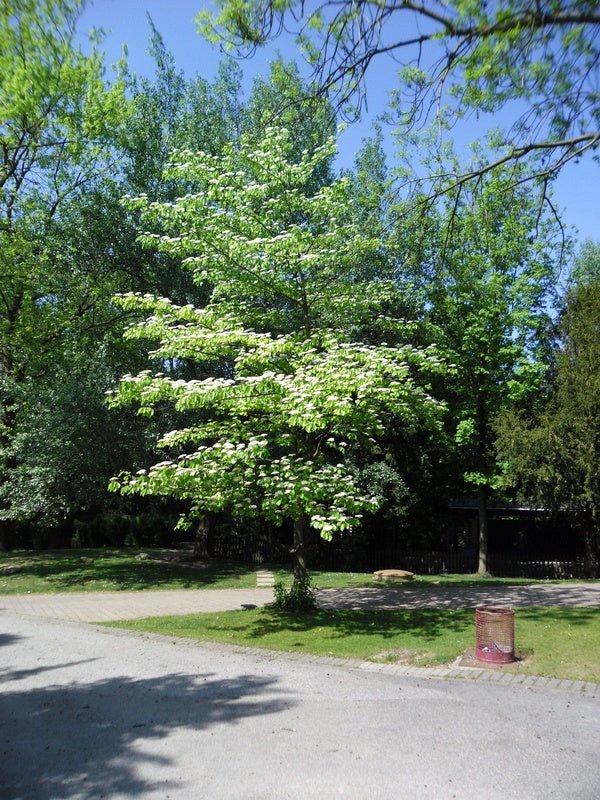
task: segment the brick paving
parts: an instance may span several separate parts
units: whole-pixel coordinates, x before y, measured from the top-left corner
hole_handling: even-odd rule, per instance
[[[46,594],[0,595],[0,610],[31,616],[89,622],[109,621],[167,615],[233,610],[251,606],[263,606],[273,601],[273,590],[267,586],[248,589],[133,591],[107,592],[79,592]],[[459,588],[445,587],[412,587],[408,586],[356,589],[325,589],[318,592],[318,603],[324,609],[376,609],[473,608],[479,605],[502,605],[516,607],[539,606],[600,607],[600,583],[582,583]]]
[[[108,622],[113,620],[230,610],[265,605],[273,601],[273,590],[267,586],[254,589],[178,589],[161,591],[109,592],[68,592],[53,594],[0,595],[0,610],[29,616],[85,622]],[[415,588],[407,586],[370,589],[321,589],[317,595],[319,606],[330,609],[471,608],[481,605],[500,605],[521,608],[529,606],[553,606],[600,607],[600,582],[594,583],[542,584],[515,586],[499,586],[464,588],[440,587]]]
[[[85,622],[100,622],[182,614],[223,611],[266,605],[273,600],[273,590],[268,588],[250,589],[184,590],[56,593],[52,594],[0,595],[0,613],[4,611],[29,616]]]
[[[474,608],[481,605],[494,605],[515,607],[552,606],[600,607],[600,582],[590,583],[579,583],[481,586],[470,587],[434,586],[416,586],[408,584],[393,587],[321,590],[318,595],[320,606],[324,608],[349,609],[374,608],[391,610],[401,608],[413,609],[428,608]]]

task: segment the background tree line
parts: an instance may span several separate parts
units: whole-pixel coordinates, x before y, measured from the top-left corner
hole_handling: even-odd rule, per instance
[[[2,546],[169,541],[181,515],[185,524],[254,526],[289,544],[297,576],[302,576],[313,538],[377,532],[435,546],[449,499],[478,498],[480,571],[487,570],[487,504],[490,496],[524,500],[570,516],[585,533],[589,572],[597,571],[599,534],[599,247],[589,242],[575,259],[552,203],[547,171],[503,155],[502,143],[490,142],[465,165],[447,148],[440,153],[427,131],[403,138],[407,160],[389,166],[376,128],[345,175],[334,169],[336,110],[321,85],[303,80],[293,62],[276,61],[245,96],[237,63],[223,60],[215,81],[183,76],[152,24],[149,43],[155,62],[154,79],[132,76],[123,60],[116,79],[107,82],[99,41],[85,54],[74,43],[80,2],[11,0],[3,5],[1,26],[0,321],[0,526]],[[441,183],[398,191],[412,174],[407,161],[416,151]]]

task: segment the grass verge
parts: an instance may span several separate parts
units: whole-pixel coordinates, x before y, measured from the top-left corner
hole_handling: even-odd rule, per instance
[[[235,562],[211,561],[191,565],[170,562],[161,557],[162,550],[150,550],[116,549],[78,549],[37,552],[21,551],[0,554],[0,594],[12,594],[95,591],[225,588],[255,588],[257,566]],[[468,587],[561,582],[510,578],[483,577],[470,574],[419,576],[408,585],[412,588],[433,586]],[[374,579],[372,573],[348,573],[324,571],[315,571],[310,573],[314,584],[320,588],[362,588],[394,586]],[[263,565],[263,569],[271,569],[277,579],[289,584],[291,580],[290,569],[275,565]]]
[[[37,553],[22,551],[0,555],[0,594],[52,593],[61,592],[139,590],[248,588],[256,587],[255,567],[249,565],[231,562],[210,561],[194,566],[168,562],[160,559],[161,550],[136,550],[82,549],[80,550],[48,551]]]
[[[154,618],[106,624],[125,629],[277,650],[347,658],[381,660],[426,666],[451,662],[474,643],[473,610],[452,610],[344,611],[290,615],[268,607],[241,611]],[[600,682],[600,608],[529,608],[516,611],[516,648],[531,654],[517,668],[518,672],[567,679]]]

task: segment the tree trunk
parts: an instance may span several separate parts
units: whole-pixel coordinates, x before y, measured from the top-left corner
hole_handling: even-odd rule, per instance
[[[4,552],[10,550],[12,546],[12,533],[13,525],[11,521],[5,520],[0,520],[0,551]]]
[[[15,398],[7,391],[0,395],[0,452],[10,453],[12,442],[16,432],[16,425]],[[17,465],[13,454],[5,456],[0,466],[0,488],[8,482],[8,477]],[[2,520],[0,524],[0,538],[1,550],[9,549],[10,534],[14,527],[11,520]],[[0,502],[0,509],[5,510],[12,508],[9,500],[10,494],[5,488],[2,493],[5,497]],[[0,361],[0,382],[2,379],[3,363]]]
[[[479,551],[478,574],[483,575],[488,575],[488,524],[487,501],[487,490],[485,486],[478,486],[478,524],[479,534],[478,538],[479,542]]]
[[[585,539],[584,572],[586,578],[591,579],[600,577],[599,561],[600,553],[600,532],[597,528],[589,526],[586,530],[584,535]]]
[[[209,515],[205,514],[200,517],[200,518],[194,543],[193,554],[193,559],[198,560],[209,558],[208,543],[208,539],[211,528],[211,521]]]
[[[310,519],[306,514],[293,521],[293,546],[291,550],[292,560],[292,570],[294,582],[303,580],[307,578],[307,570],[306,566],[307,550],[310,541],[311,535]]]

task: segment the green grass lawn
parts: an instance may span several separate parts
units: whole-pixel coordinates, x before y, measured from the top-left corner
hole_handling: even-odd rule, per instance
[[[273,607],[240,611],[155,618],[108,624],[123,628],[201,640],[208,640],[269,649],[369,660],[394,661],[425,666],[450,663],[474,644],[474,613],[469,610],[439,610],[359,611],[317,612],[313,614],[293,614],[278,612]],[[527,654],[527,659],[516,668],[518,672],[562,678],[600,682],[600,608],[532,608],[516,610],[516,649]]]
[[[296,652],[427,665],[448,663],[474,644],[473,611],[453,610],[346,611],[293,615],[267,608],[225,613],[172,617],[118,623],[121,627],[167,634]],[[36,552],[24,551],[0,554],[0,594],[42,593],[46,592],[184,589],[250,588],[256,586],[256,566],[229,562],[210,561],[199,567],[156,561],[160,551],[145,550],[149,559],[139,560],[140,551],[103,549]],[[600,682],[600,608],[533,608],[516,611],[517,648],[528,653],[528,659],[517,667],[521,672]],[[420,576],[408,585],[415,588],[435,585],[461,587],[502,584],[536,583],[530,580],[483,578],[473,575],[445,575],[441,576]],[[387,585],[373,580],[371,573],[338,573],[318,571],[311,574],[319,588],[363,587]],[[275,566],[275,576],[289,581],[289,571]],[[6,568],[19,570],[13,574],[5,572]]]
[[[155,561],[160,555],[160,550],[108,549],[80,549],[42,552],[20,551],[0,554],[0,594],[14,594],[83,591],[151,590],[196,588],[251,588],[256,586],[256,566],[234,562],[209,561],[200,566],[194,566]],[[465,587],[518,584],[545,583],[550,582],[510,578],[483,578],[473,574],[459,575],[419,576],[408,585],[415,588],[434,585],[440,586]],[[313,571],[311,576],[315,585],[321,588],[342,588],[379,587],[393,585],[375,580],[371,573],[348,573],[324,571]],[[272,569],[276,578],[289,584],[291,580],[290,569],[279,565],[263,565],[263,569]],[[139,560],[140,552],[147,554],[150,560]],[[4,571],[12,568],[20,570],[13,575]]]
[[[149,560],[139,560],[140,550],[83,549],[79,550],[49,551],[35,553],[27,551],[0,554],[0,594],[49,593],[55,592],[184,589],[252,588],[256,586],[255,567],[239,563],[211,561],[197,567],[151,560],[159,557],[160,551],[147,550],[141,551],[149,555]],[[16,568],[20,570],[14,574],[2,573],[6,569]]]
[[[209,561],[201,566],[195,566],[156,561],[161,553],[157,550],[107,549],[80,549],[42,552],[20,551],[0,554],[0,594],[15,594],[84,591],[150,590],[196,588],[251,588],[256,586],[256,566],[234,562]],[[471,587],[484,585],[534,583],[539,581],[507,578],[484,578],[474,575],[445,575],[441,576],[419,576],[410,583],[411,587],[442,585]],[[310,575],[318,588],[340,588],[379,587],[387,585],[374,579],[371,573],[345,573],[314,570]],[[274,571],[276,579],[291,583],[290,570],[279,565],[263,565]],[[139,560],[140,551],[148,555],[149,560]],[[8,574],[10,569],[19,569],[13,574]]]

